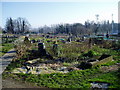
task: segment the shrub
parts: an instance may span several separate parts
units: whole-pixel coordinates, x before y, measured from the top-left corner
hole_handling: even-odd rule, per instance
[[[98,53],[92,50],[91,50],[86,53],[84,53],[80,56],[78,57],[83,59],[88,58],[92,58],[94,56],[98,55]]]

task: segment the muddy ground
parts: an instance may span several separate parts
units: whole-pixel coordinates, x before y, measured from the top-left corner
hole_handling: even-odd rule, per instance
[[[44,88],[48,89],[46,87],[42,87],[36,86],[32,83],[27,83],[29,82],[25,83],[23,80],[23,82],[21,81],[17,81],[13,79],[9,78],[5,78],[7,79],[2,79],[2,88],[42,88],[40,89]]]

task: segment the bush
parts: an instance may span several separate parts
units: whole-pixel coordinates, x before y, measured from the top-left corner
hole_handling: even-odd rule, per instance
[[[92,64],[88,62],[82,62],[78,67],[78,68],[83,69],[90,69],[92,66]]]
[[[98,55],[97,52],[96,52],[92,50],[88,51],[87,53],[83,53],[80,57],[79,55],[79,58],[92,58],[94,56]]]

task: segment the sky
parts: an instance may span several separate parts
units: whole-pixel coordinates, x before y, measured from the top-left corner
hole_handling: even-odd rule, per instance
[[[71,23],[69,24],[76,23],[80,23],[84,24],[84,22],[88,20],[93,21],[93,20],[96,21],[96,19],[95,15],[98,14],[99,14],[99,21],[108,20],[111,22],[112,18],[112,14],[113,14],[113,18],[115,22],[118,22],[118,1],[120,0],[85,0],[77,1],[79,0],[72,1],[68,0],[66,1],[64,0],[56,2],[57,1],[52,0],[51,2],[48,0],[43,2],[42,0],[38,1],[39,0],[27,0],[27,2],[20,0],[22,1],[10,0],[2,0],[2,2],[0,2],[0,13],[2,13],[0,16],[0,18],[2,22],[0,22],[0,26],[4,27],[6,22],[6,19],[10,17],[14,18],[12,19],[17,19],[18,17],[22,17],[27,19],[33,28],[35,28],[40,27],[45,25],[49,26],[54,24],[58,24]],[[2,20],[1,18],[2,16]]]

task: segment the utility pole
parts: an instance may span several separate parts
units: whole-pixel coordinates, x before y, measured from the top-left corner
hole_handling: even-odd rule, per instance
[[[99,15],[98,14],[94,15],[96,16],[96,23],[98,24]]]
[[[114,31],[114,25],[113,14],[112,15],[112,34]]]
[[[98,27],[99,29],[99,24],[98,19],[99,21],[99,15],[98,14],[94,15],[96,16],[96,24],[95,35],[97,35]]]

